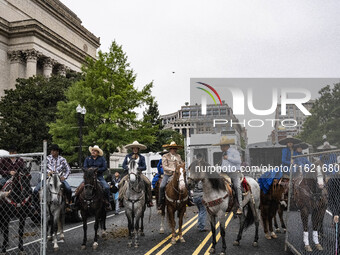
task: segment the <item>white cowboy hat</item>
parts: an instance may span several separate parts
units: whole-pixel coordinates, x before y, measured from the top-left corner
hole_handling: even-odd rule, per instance
[[[163,155],[169,152],[169,151],[165,149],[161,152],[158,153],[161,155]]]
[[[166,144],[161,147],[163,147],[167,149],[176,149],[183,148],[183,146],[175,144],[177,143],[173,141],[169,144]]]
[[[131,144],[129,144],[124,147],[127,149],[132,149],[134,147],[139,148],[141,150],[145,150],[147,147],[145,145],[141,144],[137,141],[135,141]]]
[[[103,152],[99,147],[98,145],[94,145],[93,147],[91,146],[89,147],[89,151],[92,152],[92,150],[97,150],[99,152],[99,156],[103,156]]]
[[[325,141],[323,145],[317,147],[317,150],[324,150],[335,149],[338,147],[329,144],[329,142]]]
[[[226,136],[222,136],[220,140],[220,143],[216,144],[211,144],[214,146],[226,145],[235,144],[235,139],[231,138],[233,139],[231,139]]]
[[[294,136],[288,135],[287,137],[280,140],[279,143],[279,144],[284,145],[285,145],[290,142],[294,144],[298,144],[303,142],[299,139],[292,137]]]

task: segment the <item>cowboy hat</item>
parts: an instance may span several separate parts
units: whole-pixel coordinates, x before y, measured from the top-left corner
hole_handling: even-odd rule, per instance
[[[299,139],[295,138],[290,135],[289,135],[285,138],[280,140],[279,142],[280,143],[278,144],[285,145],[290,142],[294,144],[298,144],[303,142]]]
[[[141,150],[145,150],[147,147],[145,145],[141,144],[137,141],[135,141],[131,144],[129,144],[124,147],[127,149],[131,149],[135,147],[140,149]]]
[[[99,156],[103,156],[103,152],[99,147],[98,145],[94,145],[93,147],[91,146],[89,147],[89,151],[92,152],[92,150],[97,150],[99,152]]]
[[[220,140],[220,143],[216,144],[212,144],[213,146],[226,145],[235,144],[235,139],[231,138],[233,139],[227,138],[227,136],[222,136]]]
[[[301,148],[304,150],[308,148],[309,147],[308,144],[304,143],[300,143],[295,145],[294,144],[294,149],[296,149],[300,147]]]
[[[167,149],[176,149],[183,148],[183,146],[175,144],[177,143],[173,141],[169,144],[166,144],[161,147],[163,147]]]
[[[55,151],[59,151],[57,152],[62,153],[62,149],[56,144],[52,144],[50,147],[51,152],[52,150]]]
[[[329,142],[325,141],[324,144],[318,147],[317,146],[317,150],[324,150],[335,149],[338,147],[329,144]]]

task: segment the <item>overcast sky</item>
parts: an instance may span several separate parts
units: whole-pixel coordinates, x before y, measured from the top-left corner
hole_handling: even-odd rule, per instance
[[[289,77],[339,77],[340,63],[340,1],[314,0],[256,1],[252,0],[236,1],[221,0],[217,1],[185,0],[177,1],[141,0],[99,0],[95,1],[85,0],[60,0],[82,20],[84,26],[101,39],[101,50],[107,51],[113,39],[122,45],[137,76],[136,86],[140,87],[154,80],[153,94],[159,103],[160,114],[165,114],[177,111],[185,102],[190,101],[190,78],[216,78]],[[265,141],[269,133],[265,132],[255,138],[249,137],[249,142]]]

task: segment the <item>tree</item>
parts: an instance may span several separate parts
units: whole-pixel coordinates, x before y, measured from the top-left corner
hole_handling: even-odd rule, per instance
[[[47,123],[55,121],[56,117],[56,108],[57,102],[65,100],[64,92],[73,82],[80,79],[80,75],[68,78],[61,76],[54,76],[47,78],[40,76],[32,77],[28,79],[18,79],[15,89],[5,90],[5,95],[0,102],[0,113],[1,117],[0,126],[0,144],[1,148],[7,149],[13,145],[17,147],[20,152],[31,152],[42,151],[42,141],[46,138],[48,142],[52,142],[52,137],[48,134],[49,129]]]
[[[55,123],[50,123],[50,133],[53,137],[53,141],[59,144],[64,151],[70,155],[67,159],[72,162],[77,160],[77,152],[79,147],[78,126],[77,114],[75,110],[78,104],[86,107],[87,111],[84,121],[84,127],[83,136],[84,144],[82,151],[88,154],[87,147],[96,144],[102,148],[108,158],[110,153],[116,151],[117,147],[120,147],[135,140],[144,140],[144,131],[146,136],[150,133],[147,129],[142,132],[138,129],[143,126],[137,118],[136,108],[145,104],[150,98],[152,83],[145,85],[140,92],[134,86],[136,76],[127,61],[127,57],[120,46],[114,41],[111,46],[109,52],[106,53],[99,51],[97,60],[87,59],[86,65],[82,66],[82,71],[84,79],[72,85],[66,92],[66,102],[60,102],[58,105],[57,119]]]
[[[335,144],[340,145],[340,128],[339,130],[340,122],[340,83],[336,83],[332,89],[329,85],[323,88],[319,91],[320,97],[315,102],[311,110],[312,115],[307,118],[303,125],[303,132],[301,132],[299,136],[302,140],[307,142],[315,146],[321,145],[323,141],[322,137],[325,133],[327,135],[327,139],[331,144]]]

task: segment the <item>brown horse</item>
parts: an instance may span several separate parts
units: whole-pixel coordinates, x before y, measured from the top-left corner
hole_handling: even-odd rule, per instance
[[[322,234],[323,232],[322,224],[327,207],[327,194],[326,189],[324,183],[324,175],[322,171],[320,165],[320,161],[314,164],[317,165],[315,171],[309,171],[305,173],[300,175],[294,182],[294,198],[296,205],[300,210],[301,219],[302,221],[304,234],[303,238],[305,246],[305,250],[312,253],[312,249],[309,244],[308,229],[308,219],[310,213],[311,215],[313,230],[313,240],[315,244],[316,249],[320,251],[323,249],[318,239],[319,234]]]
[[[277,236],[273,230],[273,219],[277,212],[279,204],[283,200],[283,196],[285,191],[283,186],[281,184],[280,180],[276,179],[275,178],[270,188],[268,193],[266,195],[261,189],[260,198],[260,205],[261,215],[263,223],[265,238],[269,240],[273,238],[276,240]],[[269,233],[268,231],[269,228]]]
[[[287,178],[282,178],[281,183],[281,187],[282,185],[284,189],[283,200],[279,203],[277,213],[279,215],[279,219],[281,224],[281,228],[283,229],[283,232],[286,232],[286,227],[285,223],[283,219],[283,213],[286,209],[287,210],[288,201],[289,183],[289,179]],[[276,215],[274,217],[274,222],[275,232],[280,233],[281,231],[279,227],[277,222]]]
[[[186,177],[185,164],[183,163],[179,165],[178,164],[172,178],[167,185],[165,191],[165,201],[168,220],[170,226],[172,230],[172,236],[171,243],[174,244],[176,243],[176,237],[175,228],[176,224],[175,219],[175,213],[177,210],[177,215],[179,219],[179,228],[178,235],[180,242],[185,242],[185,241],[182,235],[182,228],[183,218],[186,211],[186,207],[188,198],[188,191],[186,187],[185,181]],[[164,210],[162,210],[162,214],[165,214]]]

